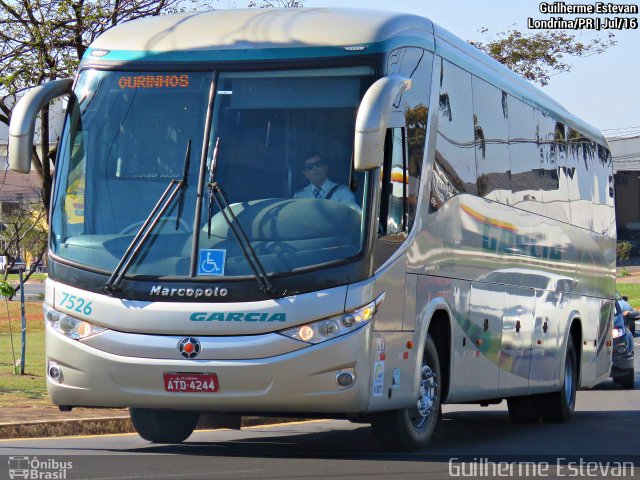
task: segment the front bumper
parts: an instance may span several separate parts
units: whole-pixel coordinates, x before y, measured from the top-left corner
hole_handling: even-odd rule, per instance
[[[370,366],[369,344],[371,324],[349,334],[323,343],[269,358],[232,360],[181,360],[138,358],[108,353],[68,338],[47,326],[46,335],[47,372],[52,361],[62,370],[62,379],[58,382],[47,376],[48,392],[54,404],[69,406],[163,408],[201,411],[236,412],[360,413],[366,411],[369,402]],[[163,377],[164,372],[197,373],[215,373],[219,380],[219,391],[212,393],[173,393],[165,391]],[[340,371],[351,371],[355,377],[355,383],[349,388],[340,387],[335,380]]]

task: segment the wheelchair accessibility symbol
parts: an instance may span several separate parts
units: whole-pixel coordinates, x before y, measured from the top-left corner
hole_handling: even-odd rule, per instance
[[[201,249],[199,253],[198,270],[198,275],[219,276],[225,275],[224,274],[226,250],[212,249]]]

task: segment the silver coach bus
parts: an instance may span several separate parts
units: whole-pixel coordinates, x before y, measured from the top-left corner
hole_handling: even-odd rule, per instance
[[[141,437],[154,442],[181,442],[191,434],[202,412],[341,418],[366,423],[389,449],[424,449],[433,434],[443,403],[492,403],[506,398],[513,421],[566,421],[572,416],[577,388],[588,388],[609,376],[615,273],[615,229],[612,163],[604,136],[512,72],[423,17],[385,12],[323,9],[255,10],[219,11],[153,18],[119,25],[97,38],[86,52],[76,79],[55,81],[32,90],[17,106],[10,128],[11,169],[29,172],[36,114],[44,103],[68,94],[68,111],[57,154],[50,224],[50,270],[45,301],[47,380],[51,401],[67,410],[75,406],[127,407]]]

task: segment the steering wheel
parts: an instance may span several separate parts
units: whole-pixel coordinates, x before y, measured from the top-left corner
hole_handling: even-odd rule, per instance
[[[133,233],[137,233],[137,232],[144,223],[144,221],[141,221],[130,224],[119,232],[120,235],[124,235]],[[156,232],[159,225],[166,223],[170,223],[170,228],[176,229],[175,228],[177,217],[173,216],[174,217],[164,217],[159,220],[154,229]],[[191,228],[181,217],[178,222],[179,227],[178,231],[186,233],[191,233]]]

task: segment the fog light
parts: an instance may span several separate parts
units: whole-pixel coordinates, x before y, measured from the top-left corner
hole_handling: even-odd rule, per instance
[[[52,362],[53,363],[50,363],[48,371],[49,377],[53,380],[57,382],[61,382],[62,376],[62,372],[59,366],[56,364]]]
[[[348,314],[343,317],[342,322],[345,327],[349,328],[353,326],[355,324],[356,320],[354,316],[350,314]]]
[[[617,353],[620,354],[625,354],[627,351],[626,346],[622,345],[621,345],[617,347]]]
[[[339,386],[344,387],[348,387],[354,384],[355,380],[355,378],[353,374],[349,372],[341,372],[336,375],[336,380]]]

